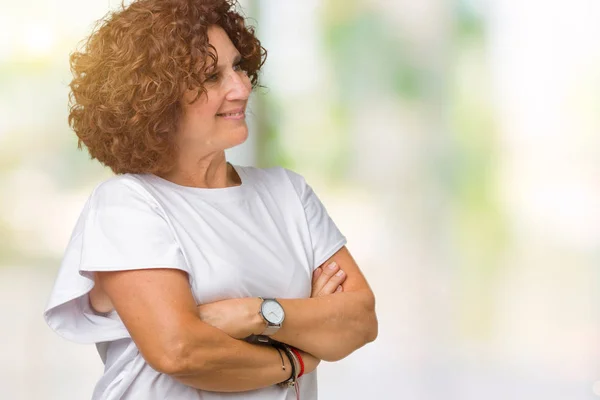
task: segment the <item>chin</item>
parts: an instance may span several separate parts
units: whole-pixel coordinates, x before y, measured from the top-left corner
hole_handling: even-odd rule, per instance
[[[236,129],[233,133],[232,131],[228,137],[230,144],[229,148],[237,146],[243,144],[247,139],[249,134],[248,129],[247,127],[242,127],[244,128]]]

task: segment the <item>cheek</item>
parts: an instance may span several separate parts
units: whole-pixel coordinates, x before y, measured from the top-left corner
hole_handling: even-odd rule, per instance
[[[252,91],[252,85],[249,77],[247,76],[249,75],[244,74],[244,81],[243,81],[245,85],[248,90],[248,91]]]
[[[216,115],[220,108],[222,104],[222,98],[215,94],[216,95],[210,96],[209,96],[204,106],[203,114],[209,116],[209,115],[213,117]]]
[[[203,95],[193,104],[188,108],[188,112],[191,117],[192,115],[194,119],[203,118],[214,118],[219,109],[221,105],[221,101],[219,98],[218,93],[212,92],[209,89],[209,92]]]

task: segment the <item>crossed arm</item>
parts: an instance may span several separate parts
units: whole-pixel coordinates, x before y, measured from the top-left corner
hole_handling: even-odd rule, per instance
[[[377,324],[374,308],[374,296],[361,272],[345,246],[316,270],[313,280],[313,290],[310,299],[278,299],[287,314],[281,329],[272,338],[305,351],[324,361],[336,361],[342,359],[361,346],[374,340],[377,334]],[[202,319],[236,338],[243,338],[251,334],[260,334],[265,328],[264,322],[257,312],[261,301],[255,298],[249,299],[231,299],[199,306],[200,315]],[[343,289],[336,293],[338,285],[342,285]]]
[[[289,378],[289,367],[283,372],[278,352],[271,347],[250,344],[240,339],[253,334],[260,334],[264,328],[264,323],[258,314],[260,300],[255,298],[226,300],[197,306],[190,291],[187,275],[180,270],[156,269],[96,273],[97,291],[90,294],[92,303],[98,311],[94,299],[101,308],[101,299],[104,294],[117,311],[146,361],[156,370],[170,375],[185,384],[200,389],[212,391],[245,391],[273,385]],[[286,318],[282,328],[272,338],[301,349],[307,373],[315,369],[320,360],[332,361],[341,359],[363,345],[375,339],[377,330],[373,293],[345,246],[315,271],[312,297],[308,299],[278,299],[286,311]],[[332,269],[326,268],[332,261],[337,265]],[[340,276],[334,275],[340,268],[344,273]],[[340,284],[344,290],[335,290]]]

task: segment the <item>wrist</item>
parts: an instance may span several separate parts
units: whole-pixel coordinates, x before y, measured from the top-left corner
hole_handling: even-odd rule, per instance
[[[305,375],[312,372],[317,369],[318,365],[319,365],[321,360],[315,357],[308,353],[301,350],[298,350],[302,356],[302,357],[304,364],[304,373]]]
[[[303,361],[303,358],[299,350],[294,348],[290,346],[290,350],[293,352],[296,357],[296,361],[298,361],[298,363],[297,367],[299,368],[299,372],[298,373],[297,378],[299,378],[303,376],[305,372],[305,365]]]
[[[271,336],[278,332],[282,325],[285,319],[285,312],[282,305],[274,298],[265,298],[259,297],[260,302],[259,313],[264,322],[264,327],[261,336]]]
[[[252,334],[255,335],[261,335],[266,328],[266,323],[260,313],[262,301],[260,298],[251,298],[249,303],[248,318],[248,324],[251,328]]]
[[[277,347],[283,352],[288,360],[291,369],[289,377],[284,381],[280,382],[279,385],[285,387],[295,386],[296,385],[299,372],[299,365],[296,356],[288,345],[281,343]]]

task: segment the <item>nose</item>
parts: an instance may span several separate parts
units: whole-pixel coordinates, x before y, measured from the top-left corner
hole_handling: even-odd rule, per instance
[[[243,72],[231,70],[224,82],[227,86],[227,90],[226,99],[230,101],[239,100],[247,100],[250,94],[251,88],[251,84],[249,79]]]

